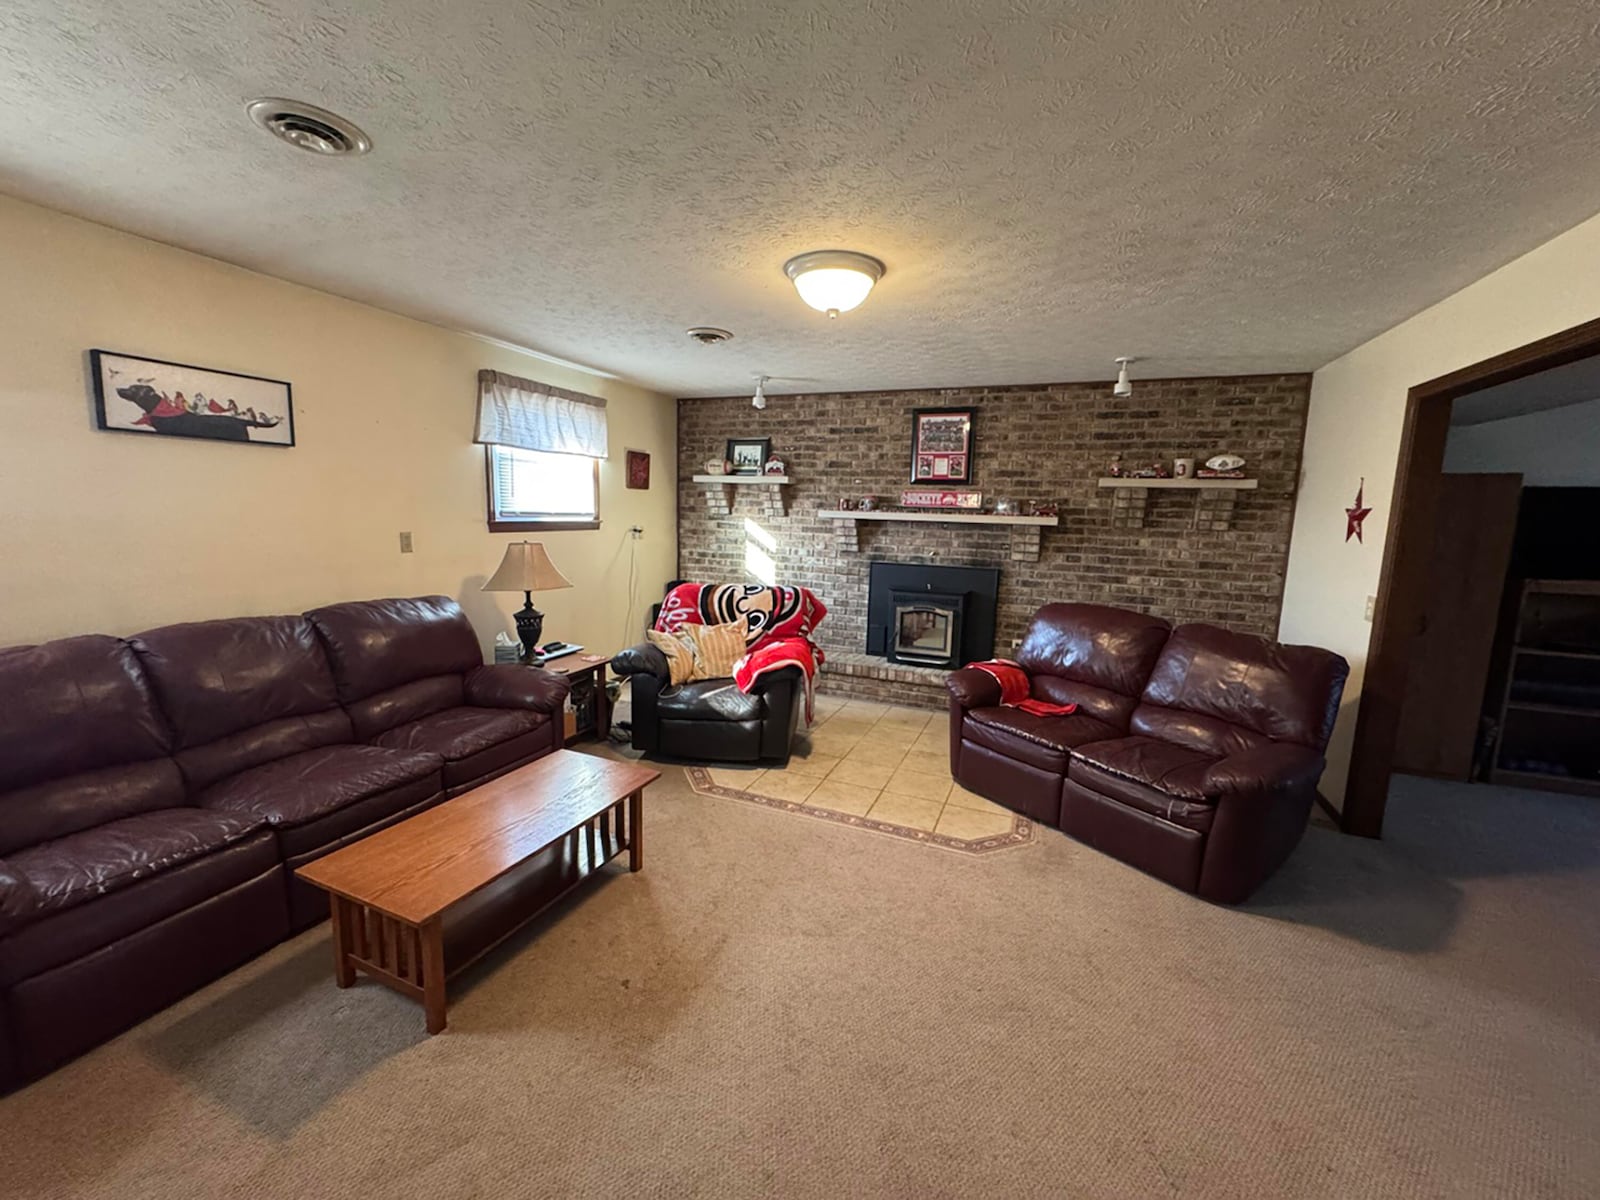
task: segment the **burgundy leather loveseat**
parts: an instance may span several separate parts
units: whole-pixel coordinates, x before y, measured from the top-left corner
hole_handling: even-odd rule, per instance
[[[1286,645],[1197,623],[1173,627],[1157,617],[1095,605],[1051,604],[1035,613],[1017,657],[1035,699],[1078,706],[1071,715],[1040,716],[1000,704],[1000,685],[990,674],[968,667],[949,675],[951,772],[965,787],[1049,825],[1187,891],[1221,903],[1240,903],[1283,863],[1305,830],[1348,668],[1344,659],[1320,648]]]
[[[126,640],[96,634],[0,651],[0,903],[0,1091],[37,1077],[327,915],[326,896],[291,879],[294,867],[558,748],[567,683],[558,674],[516,666],[484,666],[474,630],[454,600],[436,596],[335,605],[303,615],[217,620],[156,629]]]

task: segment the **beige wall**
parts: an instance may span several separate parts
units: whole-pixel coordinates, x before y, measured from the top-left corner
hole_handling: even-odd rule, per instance
[[[1560,236],[1332,362],[1314,374],[1298,505],[1291,544],[1280,633],[1282,640],[1322,645],[1348,657],[1353,669],[1322,788],[1337,804],[1343,797],[1355,715],[1372,627],[1363,617],[1367,597],[1377,592],[1407,392],[1412,386],[1600,316],[1600,216]],[[1365,502],[1374,510],[1366,525],[1364,544],[1344,541],[1346,514],[1362,475],[1366,479]]]
[[[483,449],[471,443],[478,368],[495,368],[607,397],[613,457],[601,467],[601,530],[545,534],[548,552],[576,587],[535,597],[547,615],[546,634],[609,651],[620,648],[672,572],[676,557],[675,414],[672,401],[637,388],[0,196],[0,483],[0,646],[92,631],[126,634],[171,621],[290,611],[346,599],[442,592],[460,599],[487,644],[522,598],[477,591],[511,539],[486,532]],[[93,428],[85,352],[94,347],[289,380],[293,384],[297,447],[280,449],[101,432]],[[653,479],[649,491],[624,490],[622,453],[627,447],[651,451]],[[636,596],[628,598],[630,525],[640,524]],[[398,553],[401,530],[414,533],[415,553]]]

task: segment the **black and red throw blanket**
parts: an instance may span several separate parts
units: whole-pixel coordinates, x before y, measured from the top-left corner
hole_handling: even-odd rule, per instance
[[[1016,707],[1023,711],[1042,716],[1069,715],[1077,711],[1076,703],[1058,704],[1031,698],[1029,678],[1017,662],[1009,660],[990,660],[966,664],[971,668],[983,671],[996,679],[1001,685],[1001,702],[1003,706]]]
[[[748,693],[761,675],[791,666],[801,667],[805,682],[805,712],[808,725],[813,718],[813,683],[817,667],[825,659],[822,650],[809,640],[812,631],[826,615],[827,609],[811,591],[801,588],[686,583],[673,588],[664,599],[654,627],[660,632],[675,633],[687,624],[711,625],[743,622],[748,652],[734,666],[734,681],[741,691]]]

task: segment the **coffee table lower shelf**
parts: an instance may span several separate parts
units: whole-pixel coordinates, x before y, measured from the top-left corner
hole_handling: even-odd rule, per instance
[[[446,1029],[447,984],[625,850],[629,852],[629,871],[642,869],[642,789],[592,817],[496,879],[453,904],[445,913],[419,925],[404,921],[375,906],[332,892],[330,898],[336,985],[343,989],[353,985],[358,971],[424,1005],[427,1032],[434,1035]]]

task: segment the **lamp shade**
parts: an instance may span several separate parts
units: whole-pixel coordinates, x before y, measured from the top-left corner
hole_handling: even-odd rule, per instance
[[[510,543],[506,548],[503,560],[494,574],[481,588],[485,591],[512,591],[553,590],[574,586],[552,563],[542,543],[522,541]]]

